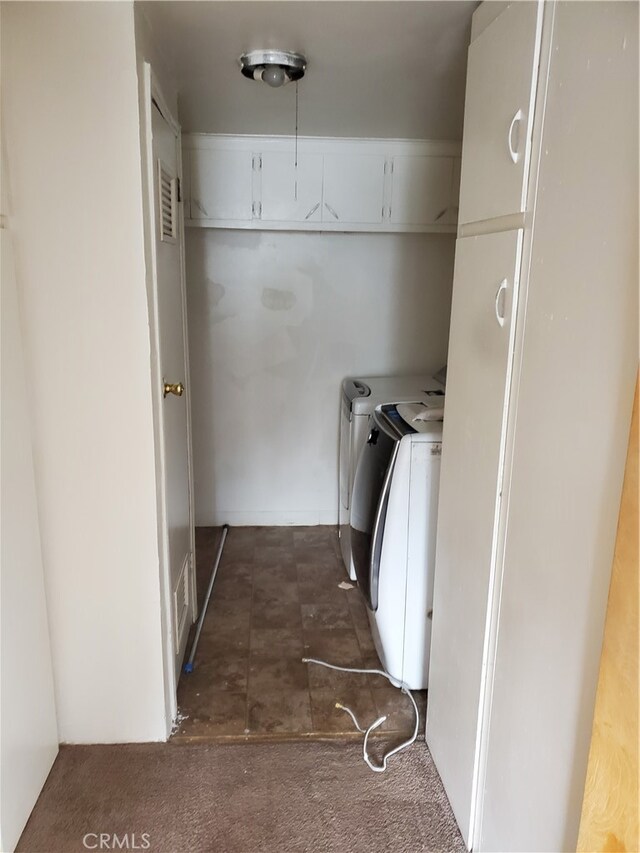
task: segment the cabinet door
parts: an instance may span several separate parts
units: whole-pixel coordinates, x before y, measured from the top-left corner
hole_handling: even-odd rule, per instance
[[[492,218],[523,211],[525,200],[525,178],[528,166],[535,84],[538,63],[541,25],[541,4],[532,0],[524,0],[511,4],[469,47],[464,124],[459,222],[464,223]]]
[[[494,522],[498,508],[503,452],[503,424],[505,420],[505,393],[511,358],[511,318],[514,314],[513,295],[519,269],[521,230],[459,239],[456,249],[437,535],[427,729],[427,741],[465,840],[469,840],[471,807],[489,581],[494,559]]]
[[[449,224],[456,221],[457,213],[452,196],[453,166],[453,157],[411,155],[393,157],[392,194],[390,221],[395,224],[419,225],[428,224]]]
[[[383,214],[385,156],[381,155],[370,155],[358,153],[324,154],[323,199],[322,219],[326,222],[338,222],[346,224],[377,224],[382,222]]]
[[[261,220],[266,221],[305,222],[321,221],[322,216],[322,181],[323,159],[322,154],[299,154],[296,168],[294,150],[263,152],[261,174]]]
[[[193,149],[190,154],[190,177],[191,199],[190,203],[191,219],[218,220],[234,220],[238,221],[251,220],[253,199],[252,188],[252,172],[253,156],[251,151],[210,149]]]

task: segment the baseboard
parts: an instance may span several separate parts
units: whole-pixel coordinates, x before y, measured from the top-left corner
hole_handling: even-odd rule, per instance
[[[253,511],[221,511],[215,513],[213,517],[196,517],[196,526],[217,526],[226,523],[232,526],[303,526],[338,525],[337,510],[331,510],[310,511],[298,510],[285,511],[279,510]]]

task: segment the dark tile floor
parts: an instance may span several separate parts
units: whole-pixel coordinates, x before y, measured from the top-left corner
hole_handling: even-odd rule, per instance
[[[245,527],[230,528],[196,655],[194,672],[179,679],[178,702],[182,719],[174,740],[224,740],[359,737],[348,714],[335,707],[336,700],[349,706],[366,725],[385,713],[389,715],[378,734],[401,738],[414,727],[411,702],[381,676],[339,673],[301,662],[303,656],[316,657],[339,665],[380,668],[372,638],[363,601],[357,586],[345,590],[338,585],[348,579],[342,563],[335,527]],[[220,528],[197,528],[196,537],[199,600],[204,595],[220,535]],[[415,694],[423,714],[425,705],[425,694]]]

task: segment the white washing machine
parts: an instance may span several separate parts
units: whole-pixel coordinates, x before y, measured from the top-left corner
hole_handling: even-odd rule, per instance
[[[431,401],[426,402],[390,404],[377,407],[357,466],[352,497],[351,520],[352,553],[359,586],[365,598],[371,628],[378,654],[386,672],[410,689],[425,689],[428,683],[433,597],[436,528],[441,454],[443,402]]]
[[[436,401],[443,396],[446,379],[446,366],[433,376],[382,377],[348,378],[342,382],[342,396],[339,449],[339,531],[341,550],[345,566],[351,580],[357,580],[351,552],[350,515],[351,497],[358,457],[368,433],[371,417],[375,407],[383,403],[422,399]]]

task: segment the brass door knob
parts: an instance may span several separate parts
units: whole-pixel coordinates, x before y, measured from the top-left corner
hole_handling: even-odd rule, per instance
[[[169,383],[165,381],[163,383],[163,397],[166,398],[170,394],[180,397],[184,394],[184,387],[183,383]]]

